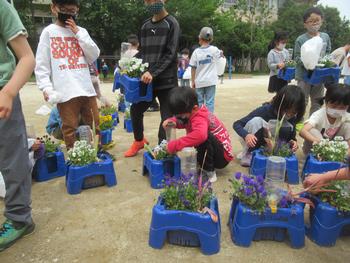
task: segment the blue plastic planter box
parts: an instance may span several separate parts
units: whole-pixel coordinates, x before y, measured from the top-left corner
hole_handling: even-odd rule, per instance
[[[318,198],[313,196],[311,198],[315,205],[315,209],[310,208],[310,225],[307,229],[307,236],[315,243],[320,246],[334,246],[338,238],[343,235],[349,235],[349,233],[345,233],[343,232],[346,228],[350,229],[350,212],[343,212],[339,211],[328,203],[322,201]]]
[[[161,160],[157,160],[153,159],[153,158],[149,152],[145,152],[143,156],[143,175],[148,174],[150,182],[152,188],[157,189],[163,188],[164,181],[166,176],[171,176],[179,179],[181,175],[181,168],[180,161],[179,157],[175,156],[172,158]]]
[[[237,200],[233,200],[229,217],[229,229],[230,227],[232,241],[238,246],[249,247],[252,241],[267,240],[284,241],[288,235],[289,237],[292,248],[300,248],[304,246],[305,242],[304,209],[302,204],[294,204],[289,208],[278,208],[277,213],[271,213],[270,207],[262,214],[258,214],[257,212],[250,209]]]
[[[327,82],[334,82],[338,83],[339,82],[340,74],[341,71],[339,67],[334,67],[330,68],[316,68],[310,77],[306,72],[304,76],[304,81],[310,84],[314,85],[321,84]]]
[[[54,153],[50,153],[46,154],[43,158],[37,160],[34,166],[33,171],[34,179],[39,182],[47,181],[57,177],[65,176],[66,174],[66,166],[63,152],[58,151]]]
[[[125,102],[122,102],[118,104],[118,111],[124,113],[126,110],[126,106]]]
[[[117,87],[121,85],[125,88],[125,100],[131,103],[137,103],[143,101],[149,102],[153,100],[153,89],[152,84],[148,84],[148,85],[142,83],[139,78],[131,78],[124,74],[120,76],[117,72],[115,79],[115,86],[118,86]]]
[[[293,67],[288,67],[284,69],[279,69],[278,74],[278,78],[282,79],[286,81],[290,81],[294,79],[295,77],[295,68]]]
[[[115,171],[113,166],[113,162],[110,158],[103,156],[99,156],[101,161],[97,162],[84,166],[78,166],[68,165],[67,170],[66,180],[66,184],[67,190],[69,194],[78,194],[84,189],[91,188],[103,185],[106,185],[110,187],[115,186],[117,182]],[[94,178],[100,178],[97,180],[93,181]],[[102,184],[101,181],[101,177],[102,179]]]
[[[112,132],[113,130],[112,129],[108,129],[106,130],[100,131],[101,140],[101,144],[104,145],[110,144],[112,141]]]
[[[329,171],[336,170],[346,164],[339,162],[323,162],[319,161],[311,154],[309,154],[305,162],[302,173],[302,179],[304,180],[307,175],[311,173],[325,173]]]
[[[264,176],[265,178],[267,161],[268,157],[264,156],[261,149],[260,149],[253,152],[252,160],[250,168],[250,174],[257,176]],[[286,174],[287,182],[290,184],[298,184],[299,182],[298,164],[298,160],[296,156],[294,154],[290,157],[286,157]]]
[[[132,133],[133,132],[133,128],[131,119],[124,119],[124,128],[128,133]]]
[[[159,198],[157,203],[153,208],[149,237],[149,245],[154,248],[158,249],[162,248],[166,239],[173,244],[185,246],[200,246],[203,254],[211,255],[219,252],[220,248],[221,227],[219,213],[218,202],[216,198],[211,200],[209,208],[217,214],[219,219],[215,224],[209,214],[203,214],[195,212],[172,210],[166,210],[163,199]]]

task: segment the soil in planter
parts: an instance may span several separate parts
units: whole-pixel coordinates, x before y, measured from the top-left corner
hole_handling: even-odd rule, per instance
[[[93,188],[105,185],[105,176],[103,175],[94,175],[96,176],[91,176],[84,179],[83,186],[82,188],[85,189]]]
[[[57,161],[57,156],[55,155],[51,155],[53,156],[48,156],[46,157],[47,163],[48,173],[53,173],[57,172],[58,168]]]
[[[182,246],[191,247],[200,247],[200,242],[197,234],[183,230],[176,230],[174,231],[168,231],[167,234],[167,239],[170,244]]]

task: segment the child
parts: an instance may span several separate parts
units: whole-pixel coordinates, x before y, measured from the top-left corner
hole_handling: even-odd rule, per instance
[[[350,86],[350,52],[349,52],[344,60],[344,66],[342,70],[342,75],[344,75],[344,84],[348,86]]]
[[[27,140],[25,123],[19,95],[19,91],[30,77],[33,71],[35,63],[34,56],[26,38],[28,33],[23,26],[15,9],[6,0],[0,0],[0,52],[1,56],[0,69],[0,170],[6,186],[5,207],[4,215],[6,220],[0,228],[0,252],[11,246],[19,239],[33,232],[35,227],[31,213],[31,165],[29,161]],[[8,45],[11,47],[18,60],[17,67],[15,58]]]
[[[342,136],[350,144],[350,113],[347,113],[350,103],[350,88],[340,84],[327,89],[325,99],[326,105],[322,108],[312,114],[305,124],[303,128],[300,132],[300,136],[305,139],[303,149],[305,154],[309,153],[313,144],[319,142],[323,138],[328,138],[332,140],[336,136]]]
[[[200,32],[199,37],[199,41],[200,47],[196,49],[193,53],[191,57],[190,63],[192,76],[192,88],[195,88],[198,96],[198,101],[200,108],[205,102],[205,104],[209,111],[214,112],[215,95],[216,85],[218,80],[217,69],[217,62],[222,55],[222,53],[217,47],[209,45],[213,40],[213,30],[209,27],[203,27]]]
[[[147,84],[152,83],[153,87],[153,95],[158,98],[160,105],[161,122],[159,127],[158,136],[159,143],[166,138],[164,129],[161,125],[163,121],[171,116],[168,105],[169,92],[173,88],[178,86],[177,73],[177,50],[180,31],[179,25],[176,19],[165,10],[165,0],[145,0],[146,7],[153,16],[145,21],[141,28],[140,35],[140,51],[136,56],[142,58],[144,63],[149,63],[148,71],[141,76],[141,81]],[[126,157],[130,157],[134,156],[142,149],[147,141],[144,137],[144,128],[143,124],[144,112],[151,106],[152,102],[140,102],[138,103],[133,103],[130,110],[134,135],[134,142],[124,155]]]
[[[169,106],[171,111],[175,116],[175,118],[171,118],[164,121],[163,126],[165,128],[169,125],[174,125],[176,122],[176,128],[182,129],[186,129],[187,135],[178,139],[170,141],[168,144],[168,153],[175,153],[180,151],[185,147],[195,147],[198,152],[197,157],[199,165],[202,165],[204,160],[203,174],[208,176],[211,182],[216,182],[216,174],[215,169],[223,169],[233,158],[232,149],[230,137],[226,129],[220,120],[207,109],[204,105],[199,108],[198,99],[195,90],[188,87],[179,87],[172,90],[169,97]],[[205,152],[206,154],[206,158],[204,161]]]
[[[72,148],[76,139],[76,130],[78,126],[80,115],[84,123],[92,127],[93,118],[97,128],[98,126],[99,116],[96,99],[96,93],[91,81],[88,64],[93,62],[98,58],[100,51],[85,29],[77,26],[74,20],[79,10],[78,0],[52,0],[51,10],[53,14],[57,19],[56,23],[48,26],[44,29],[41,35],[37,51],[36,59],[37,63],[35,71],[37,81],[39,89],[43,91],[45,100],[49,100],[49,94],[55,92],[60,94],[60,98],[57,102],[57,106],[62,122],[62,132],[67,149]]]
[[[287,85],[278,91],[276,96],[273,98],[272,102],[264,105],[256,109],[243,118],[233,123],[233,128],[240,137],[243,148],[241,155],[241,165],[249,167],[252,156],[252,151],[266,145],[264,130],[268,129],[268,122],[271,120],[276,120],[278,115],[280,119],[285,115],[285,124],[290,124],[289,127],[281,128],[279,136],[279,139],[290,143],[292,151],[295,152],[298,147],[296,139],[296,125],[302,118],[305,112],[305,95],[300,87],[293,85]]]
[[[189,49],[186,48],[181,51],[181,57],[178,62],[178,77],[180,80],[180,86],[185,87],[190,87],[189,80],[190,79],[184,79],[183,77],[185,72],[189,65]]]
[[[269,81],[268,92],[272,93],[277,92],[283,87],[289,83],[284,80],[277,77],[279,69],[283,69],[285,67],[285,63],[289,58],[289,51],[285,48],[288,38],[288,34],[285,32],[276,32],[274,38],[268,47],[269,51],[267,59],[268,65],[270,69],[270,77]]]
[[[297,81],[299,87],[301,87],[305,93],[306,105],[308,104],[309,96],[311,101],[310,115],[321,107],[320,102],[321,99],[324,95],[324,87],[323,84],[313,85],[307,83],[302,79],[307,72],[302,63],[301,58],[301,46],[308,40],[316,36],[322,37],[323,43],[323,51],[324,55],[331,52],[331,43],[329,35],[327,33],[319,32],[319,30],[322,25],[323,19],[323,15],[320,9],[315,7],[310,7],[305,13],[303,17],[304,23],[304,27],[306,28],[307,32],[297,38],[295,43],[294,52],[294,59],[297,63],[295,77]]]

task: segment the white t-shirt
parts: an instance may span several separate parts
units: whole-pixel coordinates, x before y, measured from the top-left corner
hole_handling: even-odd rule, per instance
[[[327,138],[333,139],[334,137],[337,133],[342,125],[345,121],[350,121],[350,113],[348,113],[342,118],[337,118],[333,124],[329,123],[327,116],[326,109],[326,107],[322,107],[322,108],[312,114],[308,120],[304,123],[309,123],[312,127],[320,131],[321,132],[324,130],[323,136]]]
[[[39,89],[44,91],[48,89],[52,89],[58,93],[60,98],[58,102],[62,103],[76,97],[83,96],[91,97],[96,95],[90,76],[88,64],[94,62],[98,57],[101,51],[90,37],[86,29],[79,27],[79,31],[75,35],[70,29],[53,24],[51,24],[44,29],[40,37],[36,55],[36,64],[35,73],[37,82]]]
[[[216,85],[218,80],[217,69],[217,63],[221,55],[221,51],[217,47],[213,46],[209,46],[207,47],[200,47],[195,50],[192,55],[190,61],[190,66],[196,69],[195,82],[196,88],[200,88],[205,87]]]
[[[350,53],[349,52],[344,60],[343,66],[344,64],[342,71],[342,75],[343,75],[347,76],[350,75],[350,68],[348,60],[350,56]]]

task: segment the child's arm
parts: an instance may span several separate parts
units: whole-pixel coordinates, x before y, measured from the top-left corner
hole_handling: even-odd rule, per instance
[[[35,61],[33,53],[31,49],[25,36],[23,35],[19,35],[13,39],[9,41],[9,43],[15,54],[18,60],[18,63],[14,72],[11,78],[7,84],[3,88],[0,92],[0,118],[7,118],[10,116],[12,109],[12,105],[14,97],[16,97],[19,91],[30,77],[33,71],[35,65]]]
[[[350,180],[350,178],[348,168],[343,168],[339,170],[330,171],[323,174],[311,174],[307,176],[303,183],[304,188],[306,188],[312,185],[319,186],[330,182],[334,180]]]
[[[189,64],[191,67],[191,80],[192,84],[191,87],[194,88],[195,88],[195,80],[197,64],[197,48],[193,53],[190,60]]]
[[[279,63],[275,61],[274,60],[273,53],[270,51],[268,55],[267,61],[269,69],[273,71],[274,71],[280,68],[283,68],[284,63]]]
[[[311,134],[310,131],[310,130],[314,128],[310,123],[306,123],[300,132],[300,136],[309,142],[313,143],[317,143],[321,140]]]
[[[191,66],[191,76],[192,88],[196,88],[195,85],[195,80],[196,72],[196,68]]]

